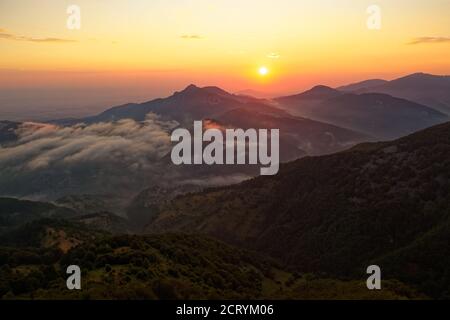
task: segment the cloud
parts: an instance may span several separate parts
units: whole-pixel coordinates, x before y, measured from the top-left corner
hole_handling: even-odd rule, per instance
[[[46,37],[42,38],[36,38],[19,35],[7,32],[5,29],[0,29],[0,39],[12,40],[19,41],[25,41],[37,43],[69,43],[78,42],[75,40],[59,38]]]
[[[164,121],[154,114],[148,114],[146,120],[139,122],[129,119],[124,119],[114,122],[107,122],[88,125],[82,123],[66,127],[49,124],[27,122],[20,125],[15,131],[17,139],[0,147],[0,194],[11,196],[33,196],[38,195],[44,198],[53,199],[68,194],[81,194],[112,193],[132,195],[146,187],[166,181],[172,176],[177,168],[168,168],[171,146],[170,133],[178,123],[174,121]]]
[[[203,36],[195,34],[185,34],[187,35],[182,35],[180,38],[188,40],[195,40],[204,39]]]
[[[277,53],[269,53],[267,56],[267,58],[274,59],[279,59],[280,57],[281,56]]]
[[[6,147],[0,147],[0,167],[5,168],[30,171],[61,166],[67,168],[76,166],[97,164],[104,165],[119,165],[120,170],[130,169],[135,170],[144,169],[150,166],[155,160],[159,159],[168,153],[171,145],[169,132],[177,123],[161,121],[155,114],[149,114],[144,122],[139,122],[129,119],[122,120],[112,123],[101,123],[89,125],[79,124],[69,127],[61,127],[54,125],[28,122],[20,125],[16,132],[18,139],[14,144]]]
[[[426,44],[445,43],[449,43],[450,41],[450,37],[419,37],[412,40],[409,44],[413,45],[418,44]]]
[[[137,121],[129,119],[91,124],[80,123],[72,126],[60,126],[52,124],[28,122],[22,123],[15,130],[16,140],[0,145],[0,195],[6,196],[29,197],[51,200],[69,194],[99,194],[110,193],[130,197],[151,185],[165,185],[190,184],[206,186],[237,183],[250,177],[246,175],[233,172],[227,173],[204,171],[198,172],[195,168],[188,166],[174,166],[169,158],[173,144],[170,139],[171,131],[180,124],[175,121],[166,121],[150,112],[144,121]]]

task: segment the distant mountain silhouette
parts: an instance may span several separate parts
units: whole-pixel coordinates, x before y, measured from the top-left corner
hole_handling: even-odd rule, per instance
[[[312,99],[321,100],[326,99],[333,98],[342,94],[342,93],[337,90],[334,89],[327,86],[321,85],[317,85],[311,89],[299,94],[295,95],[278,98],[278,100],[287,99],[300,99],[304,100],[309,99],[314,100]]]
[[[260,91],[249,89],[245,90],[242,90],[235,92],[236,95],[247,96],[253,97],[261,99],[268,99],[278,96],[272,93],[268,93]]]
[[[281,160],[286,161],[295,159],[306,154],[314,155],[330,153],[342,150],[359,142],[371,140],[370,136],[362,133],[313,120],[293,116],[269,100],[232,94],[217,87],[210,86],[201,88],[194,85],[190,85],[183,90],[163,99],[158,99],[140,104],[130,104],[114,107],[96,116],[78,120],[71,120],[69,124],[79,122],[92,123],[104,121],[114,121],[126,118],[142,121],[149,112],[155,113],[167,120],[176,120],[183,126],[191,128],[194,120],[212,120],[216,121],[225,128],[231,128],[280,129],[281,138]],[[316,91],[329,91],[326,89],[317,87]],[[310,93],[311,98],[320,93]]]
[[[217,117],[217,121],[227,127],[236,127],[245,129],[252,128],[280,129],[280,153],[284,161],[297,159],[302,155],[317,155],[340,151],[360,142],[374,139],[368,135],[361,134],[355,131],[345,129],[329,124],[304,118],[287,115],[281,116],[275,116],[265,113],[260,113],[247,109],[236,109],[227,112]],[[300,152],[301,149],[304,153]]]
[[[373,85],[358,88],[354,86],[356,93],[365,93],[369,92],[384,93],[397,97],[406,99],[431,107],[448,115],[450,115],[450,76],[441,76],[422,73],[416,73],[404,77],[378,84],[374,81]],[[337,89],[342,90],[342,87]]]
[[[279,98],[275,99],[281,107],[296,115],[329,123],[361,132],[383,139],[388,139],[400,137],[430,126],[441,123],[447,120],[447,116],[431,108],[414,102],[384,94],[362,94],[346,93],[324,86],[317,86],[312,89],[297,95]]]
[[[425,104],[413,102],[419,100],[425,100],[429,102],[445,101],[448,78],[423,74],[414,74],[409,76],[388,82],[383,80],[375,79],[365,81],[342,87],[338,90],[322,85],[316,86],[311,89],[299,94],[277,98],[272,101],[244,95],[231,94],[222,89],[212,86],[202,88],[192,85],[166,98],[162,98],[139,104],[128,104],[111,108],[98,115],[78,120],[73,120],[62,122],[64,124],[71,124],[81,121],[87,123],[114,121],[126,118],[130,118],[139,121],[144,120],[149,111],[157,114],[168,120],[176,120],[183,126],[190,126],[194,120],[211,119],[219,120],[225,113],[238,109],[249,110],[257,119],[261,113],[274,117],[289,118],[288,112],[298,117],[307,118],[311,120],[328,123],[380,139],[391,139],[406,135],[430,126],[441,123],[447,120],[446,115]],[[412,101],[400,97],[406,95],[413,95],[417,98]],[[365,91],[379,93],[388,92],[383,94],[365,94]],[[334,149],[325,150],[321,149],[319,153],[338,150]],[[233,127],[233,123],[228,124]]]
[[[152,112],[173,120],[176,120],[184,125],[191,124],[195,120],[200,120],[206,118],[213,118],[220,114],[233,109],[242,108],[249,108],[259,112],[266,112],[276,114],[286,114],[283,110],[276,108],[267,101],[248,96],[233,95],[217,87],[210,86],[201,88],[191,84],[183,90],[172,95],[166,98],[161,98],[139,104],[128,104],[119,106],[109,109],[98,115],[82,119],[83,122],[91,123],[105,121],[113,121],[126,118],[142,121],[149,112]]]

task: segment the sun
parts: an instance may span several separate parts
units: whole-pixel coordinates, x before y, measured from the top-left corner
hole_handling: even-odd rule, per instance
[[[266,76],[269,72],[268,68],[264,66],[261,66],[258,71],[259,75],[262,76]]]

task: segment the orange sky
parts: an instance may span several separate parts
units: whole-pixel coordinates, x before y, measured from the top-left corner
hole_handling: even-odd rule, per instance
[[[151,0],[110,1],[92,0],[58,1],[52,0],[1,0],[0,8],[0,95],[8,89],[52,88],[56,90],[63,88],[114,88],[125,97],[137,101],[168,94],[190,83],[201,85],[217,85],[231,91],[250,89],[281,94],[300,91],[316,84],[338,85],[369,78],[392,78],[419,71],[440,74],[450,74],[450,0],[375,0],[381,11],[381,30],[369,30],[366,24],[369,14],[365,11],[375,1],[357,0],[317,0],[313,1],[289,0]],[[66,26],[68,15],[66,11],[69,4],[77,4],[81,10],[81,30],[69,30]],[[269,74],[262,78],[257,71],[262,66],[269,68]]]

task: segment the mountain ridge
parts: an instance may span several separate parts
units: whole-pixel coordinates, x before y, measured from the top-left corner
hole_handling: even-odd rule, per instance
[[[383,83],[358,89],[355,93],[364,93],[375,92],[388,94],[396,97],[405,99],[428,106],[447,115],[450,115],[450,75],[435,75],[421,72],[417,72]]]
[[[275,99],[280,107],[296,115],[332,124],[367,134],[382,139],[394,139],[448,120],[447,115],[428,106],[383,93],[373,92],[361,93],[343,92],[324,86],[319,86],[299,94]]]

